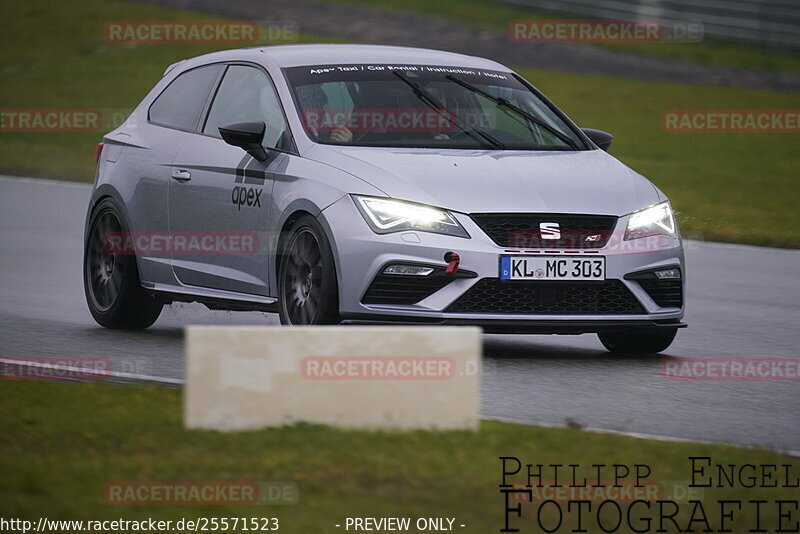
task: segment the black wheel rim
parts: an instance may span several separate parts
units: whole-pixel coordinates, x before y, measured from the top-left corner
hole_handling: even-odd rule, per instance
[[[288,249],[283,272],[283,299],[285,313],[291,324],[301,325],[314,324],[319,313],[322,290],[322,256],[319,243],[314,233],[307,229],[301,229],[293,238]]]
[[[111,233],[121,233],[121,226],[116,216],[110,212],[104,212],[96,219],[91,231],[89,239],[86,266],[86,276],[91,297],[94,305],[98,311],[106,311],[112,307],[120,293],[122,282],[122,263],[117,255],[109,251],[106,244]]]

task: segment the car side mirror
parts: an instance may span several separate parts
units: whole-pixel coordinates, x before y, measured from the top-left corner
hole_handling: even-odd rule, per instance
[[[240,147],[256,159],[262,161],[268,159],[267,153],[262,144],[266,129],[266,124],[262,121],[255,121],[253,122],[242,122],[234,123],[219,127],[219,131],[223,140],[227,143],[233,146]]]
[[[582,132],[594,143],[600,148],[605,151],[607,151],[611,145],[614,138],[610,133],[600,130],[589,128],[581,128]]]

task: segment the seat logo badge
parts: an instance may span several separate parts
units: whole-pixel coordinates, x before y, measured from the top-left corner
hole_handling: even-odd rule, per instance
[[[542,239],[547,240],[556,240],[561,239],[561,234],[559,224],[555,222],[541,222],[539,225],[540,235]]]

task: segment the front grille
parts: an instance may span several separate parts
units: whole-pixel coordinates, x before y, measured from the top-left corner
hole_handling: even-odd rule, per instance
[[[455,313],[512,314],[571,315],[614,315],[642,314],[646,311],[620,280],[609,280],[598,282],[502,281],[496,278],[483,278],[448,307],[446,312]]]
[[[681,280],[660,280],[653,278],[651,279],[641,279],[637,281],[645,292],[649,295],[658,306],[663,307],[674,307],[679,308],[683,306],[683,289]]]
[[[618,217],[601,215],[543,214],[472,214],[471,217],[480,228],[498,245],[506,248],[523,249],[596,249],[604,247],[615,227]],[[540,223],[557,223],[560,239],[543,239]]]

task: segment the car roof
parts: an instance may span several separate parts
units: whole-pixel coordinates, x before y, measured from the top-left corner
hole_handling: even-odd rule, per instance
[[[288,67],[318,65],[333,65],[355,63],[414,64],[479,68],[495,70],[510,71],[507,67],[488,59],[432,49],[393,46],[348,44],[295,44],[258,47],[223,51],[204,55],[181,62],[187,67],[215,61],[238,60],[263,61],[265,54],[281,68]]]

